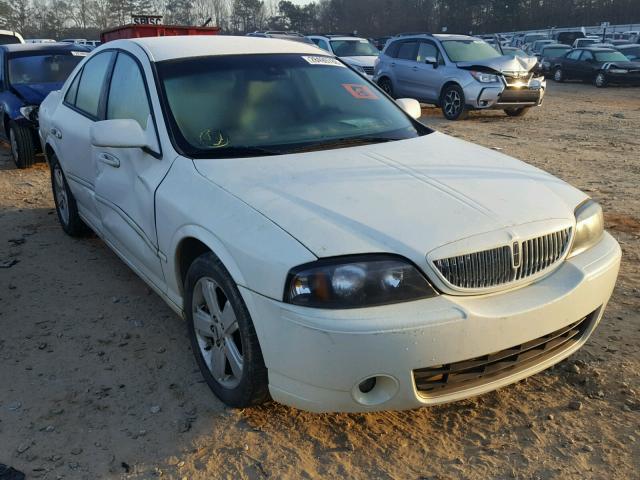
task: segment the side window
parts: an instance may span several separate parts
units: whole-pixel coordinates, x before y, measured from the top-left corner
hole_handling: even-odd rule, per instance
[[[321,48],[329,52],[330,52],[330,48],[328,42],[324,40],[320,40],[319,43],[320,48]]]
[[[437,60],[439,59],[439,53],[437,47],[433,44],[429,42],[420,42],[418,50],[416,62],[420,63],[424,63],[426,58],[431,57]]]
[[[417,42],[413,41],[403,42],[398,51],[397,58],[400,59],[414,61],[416,60],[416,56]]]
[[[391,43],[390,43],[385,50],[384,53],[386,55],[393,58],[396,58],[398,53],[399,48],[402,43],[403,42],[396,41]]]
[[[75,77],[65,96],[65,103],[75,106],[76,99],[79,81],[82,74],[82,69]]]
[[[571,51],[567,56],[567,58],[572,60],[576,60],[579,58],[582,51],[580,50],[573,50],[575,51]]]
[[[92,116],[97,118],[102,88],[113,54],[112,52],[106,52],[97,55],[89,60],[84,66],[77,91],[75,107]]]
[[[138,65],[131,56],[123,53],[119,53],[114,67],[110,85],[107,103],[106,119],[132,119],[137,121],[144,130],[147,126],[147,122],[150,112],[147,94],[142,74]]]
[[[584,50],[580,59],[582,61],[587,61],[595,59],[592,53],[593,52],[587,51],[585,49],[585,52]]]

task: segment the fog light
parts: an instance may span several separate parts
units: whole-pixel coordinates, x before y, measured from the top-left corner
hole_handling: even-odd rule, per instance
[[[365,380],[359,384],[358,388],[359,388],[360,392],[364,393],[368,393],[373,390],[373,389],[376,385],[376,377],[372,377]]]

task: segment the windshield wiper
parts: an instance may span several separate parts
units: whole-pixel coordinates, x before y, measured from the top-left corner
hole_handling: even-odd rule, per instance
[[[222,148],[209,150],[201,156],[204,158],[209,158],[212,154],[216,156],[216,158],[234,158],[239,157],[262,156],[269,156],[280,155],[284,153],[283,151],[275,149],[270,149],[265,147],[253,146],[231,146]]]
[[[299,153],[344,147],[380,143],[384,143],[399,140],[401,139],[383,137],[348,137],[344,138],[333,139],[325,142],[319,142],[294,149],[288,149],[285,153]]]

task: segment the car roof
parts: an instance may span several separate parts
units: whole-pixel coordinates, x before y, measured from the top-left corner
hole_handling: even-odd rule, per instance
[[[0,48],[4,49],[7,53],[42,51],[89,51],[85,46],[59,42],[53,43],[47,42],[49,43],[34,43],[14,44],[0,45]]]
[[[609,47],[593,47],[589,46],[591,47],[586,47],[580,48],[580,50],[584,50],[596,52],[613,52],[617,51],[616,49]]]
[[[621,50],[625,50],[633,48],[640,48],[640,44],[623,44],[625,45],[620,45],[616,46],[616,49]]]
[[[139,38],[113,41],[102,45],[96,52],[106,48],[126,48],[136,44],[146,51],[152,61],[158,62],[166,60],[205,56],[268,54],[286,54],[291,53],[296,54],[327,55],[327,52],[321,50],[314,45],[305,43],[281,39],[240,36],[207,35],[209,36],[175,36]]]

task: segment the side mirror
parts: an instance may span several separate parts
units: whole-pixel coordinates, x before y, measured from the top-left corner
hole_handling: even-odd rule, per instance
[[[422,113],[420,104],[417,100],[409,98],[401,98],[396,100],[396,102],[401,109],[411,117],[414,119],[417,119],[421,117]]]
[[[141,148],[155,153],[158,149],[156,140],[151,128],[146,133],[137,121],[130,119],[116,119],[114,120],[106,120],[97,122],[92,125],[90,131],[90,136],[92,145],[98,147],[125,148]],[[149,118],[148,123],[152,120]]]
[[[426,57],[424,61],[426,64],[437,65],[438,63],[438,59],[437,61],[436,57],[430,56],[428,57]]]

